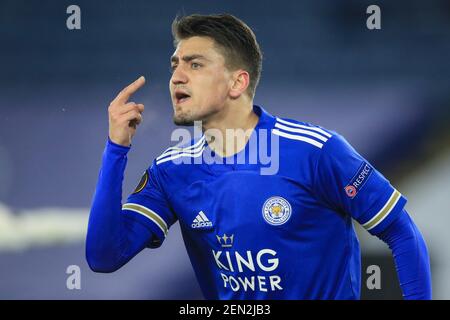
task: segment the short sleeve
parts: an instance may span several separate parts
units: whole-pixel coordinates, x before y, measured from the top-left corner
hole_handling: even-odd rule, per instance
[[[318,198],[334,209],[349,214],[373,235],[379,234],[389,225],[402,210],[406,203],[407,199],[391,185],[389,181],[366,160],[339,134],[335,134],[324,146],[320,152],[315,170],[314,188]]]
[[[151,167],[143,173],[140,181],[132,194],[128,197],[126,202],[122,207],[122,212],[131,218],[138,221],[147,227],[156,235],[156,239],[150,244],[150,248],[157,248],[161,245],[168,233],[169,227],[176,222],[176,216],[172,211],[164,191],[161,186],[158,174],[157,167],[154,162]]]

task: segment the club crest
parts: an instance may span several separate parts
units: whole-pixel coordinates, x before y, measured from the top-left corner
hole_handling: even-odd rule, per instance
[[[263,217],[266,222],[272,225],[278,226],[283,224],[288,221],[291,215],[292,211],[291,206],[288,201],[283,198],[278,196],[274,196],[266,200],[263,206],[262,211]]]

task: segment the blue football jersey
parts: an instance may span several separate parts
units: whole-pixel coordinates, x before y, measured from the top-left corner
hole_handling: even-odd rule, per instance
[[[353,218],[372,234],[376,235],[383,231],[403,209],[406,199],[366,160],[339,134],[311,124],[275,117],[259,106],[254,106],[254,111],[260,118],[244,149],[232,157],[222,158],[210,149],[204,136],[197,137],[186,145],[170,148],[152,162],[134,193],[130,195],[122,208],[122,213],[148,226],[154,235],[147,246],[155,248],[162,244],[171,225],[179,220],[185,245],[201,289],[206,299],[359,299],[361,271],[360,248],[352,223]]]

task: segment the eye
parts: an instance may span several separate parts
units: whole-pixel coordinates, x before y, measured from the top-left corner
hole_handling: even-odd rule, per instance
[[[191,64],[191,68],[194,69],[198,69],[202,66],[198,63],[194,62]]]
[[[175,70],[177,66],[176,64],[172,65],[170,67],[170,71],[172,74]]]

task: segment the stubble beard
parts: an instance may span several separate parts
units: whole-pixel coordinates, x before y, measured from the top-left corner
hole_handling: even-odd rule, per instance
[[[198,121],[203,122],[212,116],[221,110],[217,108],[211,108],[207,110],[199,111],[198,108],[192,107],[189,109],[184,111],[180,108],[177,113],[177,107],[174,107],[173,123],[178,126],[194,126]],[[192,112],[193,108],[197,112]]]
[[[178,126],[192,126],[194,125],[194,121],[198,120],[196,119],[192,119],[195,117],[189,112],[177,113],[177,111],[174,111],[173,120],[174,124]]]

